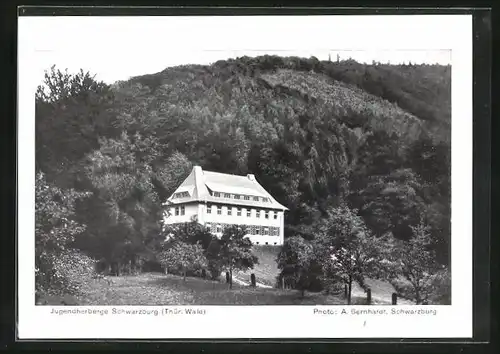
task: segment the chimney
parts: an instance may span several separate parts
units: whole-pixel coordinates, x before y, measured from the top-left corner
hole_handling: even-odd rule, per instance
[[[254,174],[247,174],[248,179],[252,181],[256,181]]]

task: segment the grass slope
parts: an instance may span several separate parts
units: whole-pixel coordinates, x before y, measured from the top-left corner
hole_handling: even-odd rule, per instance
[[[242,272],[237,272],[234,276],[238,279],[250,284],[250,277],[253,272],[256,277],[256,282],[275,287],[276,279],[279,273],[279,270],[277,266],[276,258],[280,251],[280,247],[276,246],[260,246],[254,245],[252,249],[253,254],[258,257],[259,263],[252,269]]]
[[[84,294],[75,298],[73,305],[109,305],[113,306],[134,305],[262,305],[307,305],[322,304],[340,305],[345,304],[345,300],[338,297],[319,294],[308,294],[302,299],[298,291],[244,287],[233,284],[233,289],[229,290],[226,284],[212,281],[208,281],[197,278],[187,278],[185,283],[181,277],[156,273],[145,273],[137,276],[112,277],[110,284],[104,281],[93,281],[87,288]],[[53,297],[44,304],[51,305],[61,305],[57,298]]]
[[[161,306],[166,305],[346,305],[346,299],[342,296],[328,295],[321,293],[306,293],[303,299],[298,291],[277,289],[255,288],[233,285],[233,289],[229,290],[227,285],[221,282],[204,280],[197,278],[188,278],[185,282],[182,277],[157,273],[145,273],[135,276],[110,277],[110,282],[94,280],[87,285],[82,295],[74,297],[67,296],[63,297],[48,296],[40,300],[40,304],[53,306],[60,305],[91,305],[95,306],[102,305],[112,306],[149,305]],[[352,304],[365,305],[366,295],[353,293]],[[390,304],[390,301],[382,300],[373,294],[373,304]]]
[[[279,274],[276,259],[280,251],[280,247],[274,246],[253,246],[252,251],[259,258],[259,263],[252,269],[234,274],[236,278],[247,283],[250,283],[250,276],[253,272],[256,277],[256,282],[275,287],[276,283],[276,278]],[[366,279],[366,284],[372,289],[372,299],[375,304],[387,304],[391,302],[392,293],[396,291],[393,286],[387,282],[374,279]],[[362,303],[366,296],[365,292],[356,282],[353,286],[352,293],[353,301]],[[402,304],[412,304],[407,300],[401,299],[397,301]]]

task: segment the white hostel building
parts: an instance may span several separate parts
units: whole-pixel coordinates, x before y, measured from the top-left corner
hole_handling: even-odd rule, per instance
[[[253,174],[245,176],[234,175],[205,171],[199,166],[195,166],[190,174],[164,204],[164,224],[169,225],[189,222],[195,218],[198,222],[206,227],[214,234],[220,237],[224,229],[232,225],[238,225],[244,227],[248,231],[247,235],[253,244],[266,245],[282,245],[284,241],[284,212],[289,209],[279,203],[258,183]]]

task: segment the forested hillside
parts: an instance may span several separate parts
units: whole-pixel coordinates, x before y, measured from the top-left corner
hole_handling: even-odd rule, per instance
[[[451,66],[366,64],[350,61],[331,62],[291,57],[263,56],[254,58],[245,57],[217,62],[210,66],[190,65],[168,68],[159,73],[137,77],[109,86],[94,80],[90,73],[69,74],[54,68],[48,71],[36,97],[36,165],[39,183],[63,197],[48,205],[46,196],[37,196],[37,250],[53,249],[37,260],[38,269],[51,269],[55,255],[70,248],[124,271],[144,269],[155,264],[161,241],[160,204],[177,187],[195,163],[207,170],[237,174],[253,173],[261,184],[281,203],[287,206],[285,238],[297,236],[306,241],[314,239],[324,219],[331,217],[329,210],[342,205],[352,209],[375,237],[382,238],[391,235],[406,242],[414,235],[416,225],[425,224],[431,239],[430,247],[441,265],[449,266],[450,230],[450,174]],[[50,228],[73,219],[71,238],[51,239]],[[47,227],[48,215],[56,215],[56,219]],[[50,279],[46,270],[38,279]],[[63,196],[74,195],[71,203]]]

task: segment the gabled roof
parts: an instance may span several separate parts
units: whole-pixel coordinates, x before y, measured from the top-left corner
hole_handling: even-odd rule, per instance
[[[182,204],[196,201],[201,202],[221,203],[226,204],[256,207],[273,209],[288,210],[287,208],[276,201],[257,181],[254,175],[250,174],[246,176],[234,175],[208,171],[203,171],[200,166],[195,166],[189,175],[164,204]],[[176,194],[187,191],[188,195],[178,198]],[[214,191],[221,193],[219,198],[213,195]],[[225,193],[231,194],[231,198],[224,198]],[[240,199],[233,199],[234,194],[240,195]],[[249,196],[250,200],[245,200],[243,196]],[[259,201],[255,201],[253,197],[259,197]],[[268,198],[267,202],[262,201],[262,198]]]

